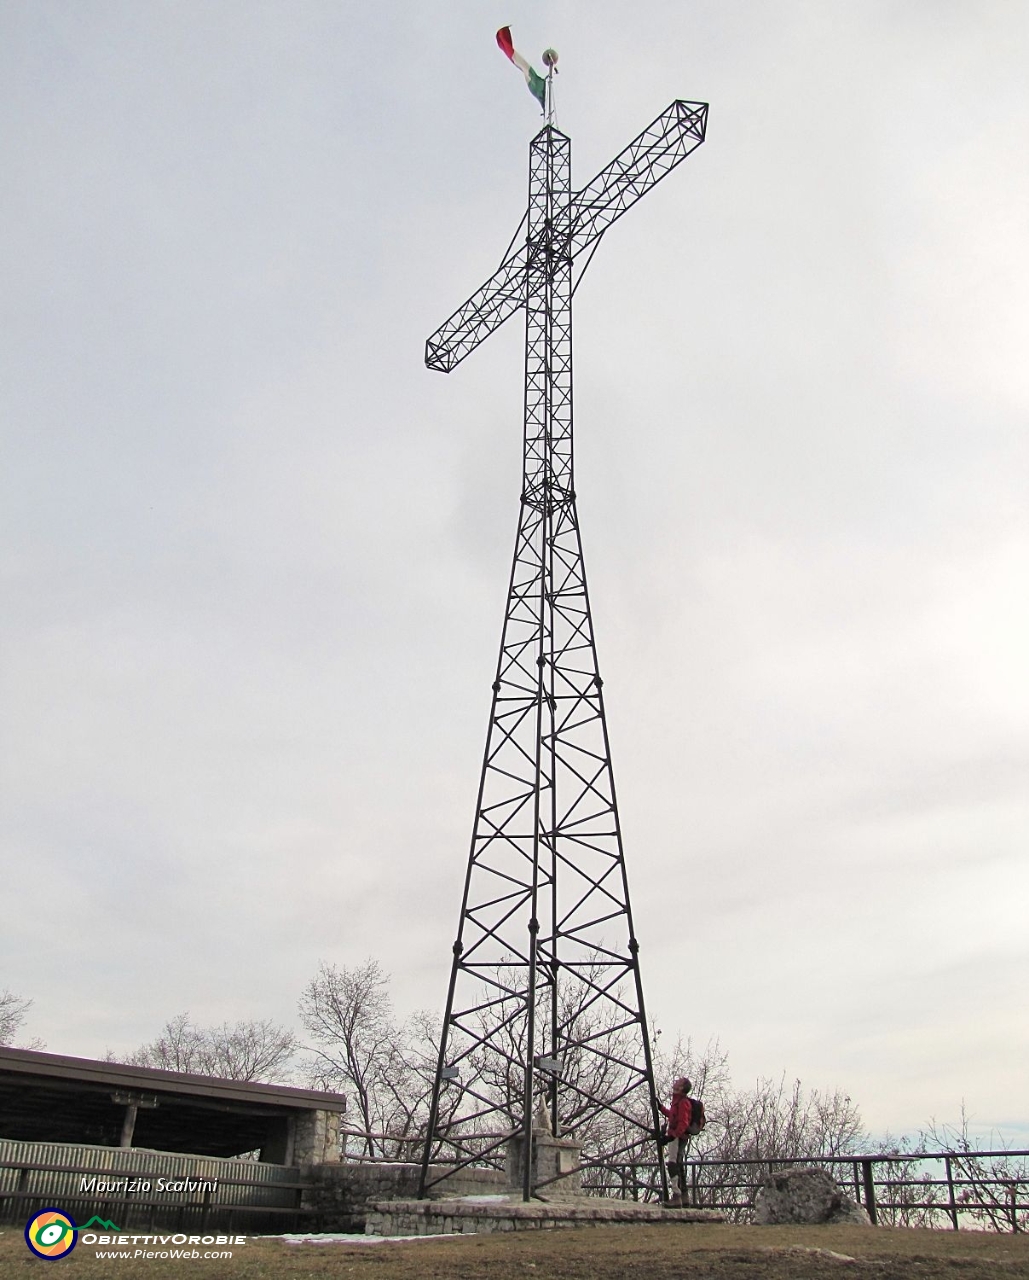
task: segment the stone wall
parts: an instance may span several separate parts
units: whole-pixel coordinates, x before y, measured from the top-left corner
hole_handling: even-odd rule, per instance
[[[656,1204],[641,1204],[601,1198],[580,1197],[555,1202],[483,1201],[473,1202],[456,1200],[379,1202],[369,1206],[366,1229],[367,1234],[387,1236],[404,1236],[538,1230],[645,1222],[667,1224],[674,1223],[725,1222],[725,1214],[710,1210],[669,1209]]]
[[[303,1193],[303,1207],[315,1210],[311,1230],[363,1232],[372,1203],[393,1200],[412,1200],[418,1196],[421,1166],[412,1164],[364,1163],[341,1162],[334,1164],[313,1164],[302,1167],[302,1177],[310,1183]],[[504,1171],[489,1169],[462,1169],[440,1185],[429,1189],[428,1196],[432,1200],[449,1199],[469,1195],[503,1195],[508,1187]],[[441,1166],[432,1170],[436,1178],[445,1171]]]
[[[578,1227],[583,1223],[562,1219],[522,1218],[512,1214],[501,1217],[483,1212],[456,1214],[439,1213],[428,1215],[409,1209],[394,1211],[380,1205],[369,1212],[366,1223],[367,1234],[385,1237],[454,1234],[483,1234],[501,1231],[554,1229],[564,1227]]]

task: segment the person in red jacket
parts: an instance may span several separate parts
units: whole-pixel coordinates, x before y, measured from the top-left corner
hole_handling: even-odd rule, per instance
[[[685,1189],[685,1170],[684,1161],[688,1145],[687,1137],[692,1117],[692,1102],[688,1095],[692,1085],[688,1078],[682,1077],[673,1082],[670,1107],[659,1104],[660,1110],[666,1118],[664,1134],[665,1145],[665,1158],[672,1190],[668,1203],[670,1207],[682,1207],[682,1194]]]

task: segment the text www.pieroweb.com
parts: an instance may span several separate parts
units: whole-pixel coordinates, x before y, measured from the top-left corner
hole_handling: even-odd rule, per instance
[[[79,1237],[79,1245],[96,1245],[95,1256],[104,1259],[167,1260],[232,1259],[232,1248],[210,1248],[206,1246],[241,1246],[246,1244],[246,1236],[204,1235],[114,1235],[86,1233]]]

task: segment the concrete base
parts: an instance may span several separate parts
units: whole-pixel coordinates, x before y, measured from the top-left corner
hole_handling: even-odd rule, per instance
[[[303,1168],[301,1176],[307,1184],[303,1192],[302,1208],[313,1211],[311,1221],[320,1232],[364,1232],[369,1214],[376,1203],[414,1200],[419,1194],[421,1165],[369,1161],[308,1166]],[[440,1184],[429,1189],[430,1200],[452,1200],[476,1196],[503,1197],[508,1191],[506,1177],[502,1170],[465,1168],[449,1174]],[[448,1172],[446,1166],[433,1166],[433,1174],[438,1177]]]
[[[545,1200],[564,1200],[581,1197],[581,1143],[572,1138],[555,1138],[548,1128],[537,1126],[532,1130],[530,1177],[530,1187],[539,1188],[538,1195]],[[514,1133],[507,1143],[505,1165],[509,1195],[514,1199],[521,1199],[524,1170],[524,1139],[521,1133]]]
[[[725,1221],[725,1215],[719,1211],[689,1208],[669,1209],[657,1205],[590,1197],[546,1203],[495,1197],[473,1197],[446,1201],[382,1201],[368,1205],[365,1234],[380,1236],[404,1236],[479,1233],[634,1223],[719,1223]]]

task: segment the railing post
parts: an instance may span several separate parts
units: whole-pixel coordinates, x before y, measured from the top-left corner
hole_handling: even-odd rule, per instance
[[[877,1214],[873,1168],[873,1160],[869,1158],[861,1159],[865,1207],[872,1225],[877,1225]]]
[[[956,1232],[959,1228],[955,1192],[952,1170],[951,1158],[948,1154],[944,1159],[947,1183],[948,1187],[948,1206],[953,1228]]]
[[[26,1193],[30,1172],[30,1166],[26,1165],[21,1168],[17,1184],[15,1197],[11,1200],[11,1206],[16,1218],[20,1216],[26,1216]]]
[[[207,1186],[204,1191],[200,1219],[201,1232],[205,1229],[210,1215],[212,1194],[211,1187]]]

